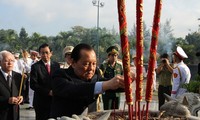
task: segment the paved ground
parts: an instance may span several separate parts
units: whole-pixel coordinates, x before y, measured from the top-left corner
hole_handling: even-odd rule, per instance
[[[24,109],[28,107],[28,104],[23,104],[25,105],[21,105],[20,108],[20,120],[35,120],[35,112],[32,108],[32,110],[25,110],[27,109]]]
[[[35,120],[35,114],[34,110],[28,110],[24,109],[28,107],[28,105],[26,104],[22,105],[20,107],[20,120]],[[153,110],[158,110],[158,103],[157,92],[156,90],[153,94],[152,102],[150,104],[150,109]],[[122,93],[121,96],[120,109],[122,110],[124,109],[125,97],[124,93]],[[146,103],[144,99],[145,93],[143,95],[143,101],[141,101],[141,107]],[[145,92],[147,90],[145,90],[146,88],[146,81],[144,81],[143,88]],[[101,110],[103,109],[102,105],[103,106],[101,102]],[[133,88],[135,88],[135,85],[133,85]],[[127,104],[126,107],[125,109],[127,109]]]

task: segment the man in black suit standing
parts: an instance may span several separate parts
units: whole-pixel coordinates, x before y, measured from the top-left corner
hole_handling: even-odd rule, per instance
[[[116,76],[111,79],[107,81],[99,81],[103,79],[101,75],[100,71],[97,67],[97,62],[96,55],[94,49],[90,46],[86,44],[78,44],[73,50],[71,55],[72,59],[72,63],[70,67],[67,69],[60,69],[54,73],[53,77],[52,86],[54,95],[53,98],[51,113],[51,117],[56,118],[56,117],[67,116],[71,117],[72,114],[77,114],[77,115],[81,114],[86,107],[97,100],[98,94],[100,94],[107,90],[113,90],[119,88],[124,88],[124,80],[122,76],[120,75]]]
[[[0,67],[1,65],[0,74],[0,120],[19,120],[19,104],[23,101],[23,97],[21,96],[19,96],[19,91],[21,80],[21,74],[18,73],[13,71],[14,63],[15,59],[13,55],[9,52],[4,50],[0,52]]]
[[[60,68],[59,63],[52,61],[51,62],[52,51],[49,45],[45,43],[46,44],[42,44],[39,48],[39,53],[41,57],[41,60],[31,66],[30,79],[30,86],[34,91],[33,106],[35,110],[36,116],[36,120],[47,120],[49,117],[51,104],[52,100],[52,96],[53,96],[51,84],[52,78],[52,73],[56,70]]]

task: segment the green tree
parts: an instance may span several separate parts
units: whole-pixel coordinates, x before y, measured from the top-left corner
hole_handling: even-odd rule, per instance
[[[27,45],[27,49],[32,50],[38,50],[38,47],[42,44],[47,42],[48,43],[49,42],[46,36],[44,36],[38,33],[34,32],[29,38]]]
[[[16,42],[18,38],[18,36],[16,32],[17,31],[15,31],[11,29],[5,30],[1,29],[0,32],[0,44],[1,42],[0,49],[3,50],[5,49],[11,51],[16,51],[17,50],[17,46]]]
[[[177,46],[178,46],[182,47],[185,52],[188,56],[189,59],[185,59],[184,62],[188,64],[193,64],[194,62],[193,63],[194,55],[193,57],[194,53],[194,49],[193,51],[194,47],[194,45],[190,44],[188,44],[187,40],[182,38],[177,38],[175,44],[173,46],[173,51],[176,51]]]
[[[192,44],[196,46],[195,47],[194,51],[200,51],[200,33],[199,32],[195,32],[193,33],[189,33],[188,36],[187,34],[185,38],[188,43],[188,44]]]
[[[70,42],[70,39],[72,35],[72,33],[68,32],[62,32],[64,31],[60,32],[57,36],[52,38],[52,47],[54,55],[53,58],[60,61],[64,61],[63,54],[63,50],[66,45],[70,45],[74,46],[73,42]]]
[[[120,45],[120,40],[118,34],[116,33],[112,30],[111,31],[106,29],[107,28],[103,28],[99,30],[99,40],[100,38],[99,46],[100,44],[99,48],[100,56],[99,61],[100,63],[107,58],[107,54],[106,52],[107,48],[111,46],[112,45]]]
[[[25,28],[22,27],[19,34],[19,39],[18,40],[19,44],[18,42],[20,48],[25,49],[27,49],[28,46],[27,46],[29,42],[28,34],[25,29]]]
[[[193,32],[195,33],[190,33],[187,35],[186,35],[185,39],[186,43],[184,47],[185,47],[185,51],[186,51],[189,58],[188,62],[192,64],[196,64],[200,62],[199,61],[197,57],[196,56],[196,52],[199,51],[200,51],[200,41],[199,43],[200,39],[200,33],[198,32]]]

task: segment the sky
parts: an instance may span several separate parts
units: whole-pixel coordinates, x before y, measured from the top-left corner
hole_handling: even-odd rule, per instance
[[[0,0],[0,29],[15,29],[18,33],[23,26],[30,35],[35,32],[37,32],[43,35],[52,36],[56,36],[59,32],[71,30],[72,26],[82,26],[86,28],[92,28],[97,26],[97,7],[92,5],[92,0]],[[166,20],[171,20],[172,31],[175,37],[185,37],[189,33],[197,31],[200,24],[200,20],[197,19],[200,18],[200,0],[163,0],[161,15],[161,24],[164,24]],[[117,0],[99,0],[104,3],[103,7],[99,8],[99,27],[105,27],[108,29],[116,28],[117,33],[119,28],[117,6]],[[144,10],[143,20],[144,20],[148,28],[151,29],[153,19],[155,4],[155,0],[143,0]],[[136,0],[126,0],[126,12],[128,28],[129,32],[133,27],[136,22]]]

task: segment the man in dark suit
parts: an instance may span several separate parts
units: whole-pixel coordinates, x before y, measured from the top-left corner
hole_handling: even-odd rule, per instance
[[[18,73],[13,71],[14,63],[15,59],[13,55],[9,52],[4,50],[0,52],[0,67],[1,65],[0,73],[0,120],[19,120],[19,104],[23,101],[23,97],[21,96],[19,96],[19,91],[21,80],[21,74]]]
[[[54,95],[53,98],[51,113],[51,117],[56,118],[56,117],[67,116],[71,117],[72,114],[81,114],[86,107],[97,100],[98,94],[100,94],[107,90],[115,89],[124,87],[124,83],[123,78],[122,76],[116,76],[110,80],[106,81],[103,81],[99,82],[100,79],[102,79],[100,72],[96,65],[97,64],[96,55],[93,48],[90,46],[86,44],[78,44],[73,50],[71,55],[72,61],[72,62],[71,66],[67,69],[60,69],[54,73],[53,77],[52,86]]]
[[[49,45],[47,44],[42,44],[39,48],[39,53],[41,57],[41,60],[31,66],[30,79],[30,86],[34,91],[33,107],[34,107],[36,115],[36,120],[47,120],[49,117],[51,104],[52,100],[52,96],[53,96],[51,84],[52,78],[51,76],[54,71],[60,68],[59,64],[50,60],[52,55],[52,51]]]

